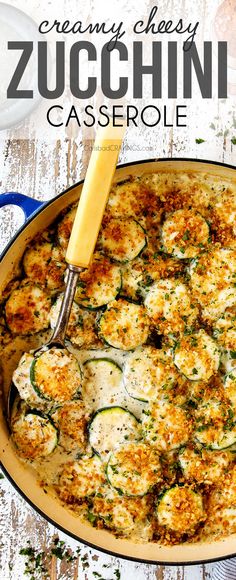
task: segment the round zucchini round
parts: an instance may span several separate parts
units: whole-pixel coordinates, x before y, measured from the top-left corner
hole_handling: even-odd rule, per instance
[[[17,367],[13,373],[12,380],[17,389],[22,400],[26,401],[30,405],[35,405],[42,403],[42,400],[37,394],[31,383],[30,373],[31,365],[34,360],[33,354],[28,353],[24,353],[21,358],[19,362]]]
[[[159,452],[167,452],[179,448],[187,443],[192,433],[192,423],[184,409],[177,405],[169,402],[163,399],[159,401],[154,401],[150,403],[147,409],[143,410],[142,419],[143,435],[148,443],[156,448]]]
[[[48,265],[51,259],[52,249],[52,242],[41,240],[40,241],[32,244],[27,248],[24,254],[23,259],[23,265],[25,272],[28,277],[33,279],[34,282],[44,285],[46,280]]]
[[[177,279],[170,278],[157,281],[150,288],[144,302],[150,317],[161,334],[168,334],[174,332],[182,332],[187,328],[192,327],[198,315],[198,309],[191,296],[190,290],[184,283]]]
[[[99,257],[95,256],[89,268],[80,274],[75,295],[75,301],[82,307],[92,309],[98,309],[115,299],[118,293],[120,292],[122,284],[121,272],[119,267],[113,263],[107,258],[103,256]]]
[[[132,443],[126,443],[120,446],[112,452],[109,458],[106,471],[108,480],[111,486],[115,488],[119,492],[125,495],[132,496],[142,496],[149,492],[154,485],[160,482],[161,478],[161,468],[159,456],[154,449],[142,442],[138,443],[130,442]]]
[[[204,511],[202,498],[201,494],[194,491],[190,488],[186,486],[180,486],[176,485],[165,492],[158,503],[157,510],[157,516],[159,525],[165,527],[169,530],[182,535],[193,533],[198,525],[206,518]]]
[[[26,251],[23,258],[23,265],[26,275],[35,282],[43,286],[47,286],[51,290],[56,290],[63,287],[64,282],[63,277],[66,267],[65,257],[61,247],[52,245],[53,243],[42,239],[41,240],[29,246]]]
[[[137,221],[132,218],[111,218],[104,226],[102,230],[101,236],[99,241],[103,251],[106,254],[113,259],[119,262],[126,262],[132,260],[138,256],[145,247],[147,242],[144,229]]]
[[[121,389],[122,375],[122,370],[113,360],[106,358],[93,358],[95,359],[90,359],[85,362],[83,368],[83,373],[82,396],[88,407],[94,411],[112,403]]]
[[[99,332],[100,336],[106,343],[115,348],[123,350],[132,350],[145,343],[148,337],[149,331],[149,320],[144,307],[141,305],[135,304],[121,299],[116,301],[112,301],[108,306],[106,311],[102,315],[99,321]]]
[[[216,322],[213,329],[213,334],[221,348],[234,358],[236,359],[236,312],[235,307],[231,309],[227,309],[222,315]]]
[[[117,530],[119,534],[125,536],[132,531],[132,536],[137,538],[137,540],[144,539],[145,542],[152,537],[152,529],[149,521],[150,507],[145,497],[132,497],[121,495],[109,486],[109,491],[103,489],[103,493],[95,495],[92,499],[92,505],[88,514],[88,519],[90,519],[90,515],[92,512],[92,520],[99,520],[104,523],[106,528]]]
[[[197,332],[190,335],[183,336],[175,348],[174,359],[175,364],[182,374],[183,373],[189,380],[196,381],[203,380],[207,381],[218,370],[220,362],[220,352],[216,342],[202,329]]]
[[[88,415],[82,400],[66,401],[64,404],[56,409],[52,415],[53,420],[59,428],[60,432],[60,444],[66,451],[70,451],[76,449],[78,453],[84,454],[87,443],[87,431]]]
[[[199,213],[194,210],[188,209],[179,209],[167,217],[162,227],[162,240],[164,248],[167,253],[171,254],[179,259],[190,259],[195,257],[203,251],[207,246],[209,242],[209,227],[206,221]]]
[[[30,460],[39,459],[48,455],[51,454],[57,445],[58,441],[58,431],[53,422],[49,417],[34,409],[26,411],[24,409],[12,421],[11,425],[13,441],[18,449],[21,456]]]
[[[139,422],[133,414],[127,410],[117,406],[113,407],[106,407],[98,410],[92,418],[89,427],[89,440],[92,447],[95,452],[102,456],[106,456],[115,446],[124,442],[124,441],[137,440],[141,438],[140,426]]]
[[[13,291],[7,301],[5,307],[6,323],[14,335],[24,335],[33,334],[48,328],[49,324],[49,313],[51,306],[51,299],[47,291],[30,282],[27,282]]]
[[[175,384],[177,376],[177,372],[172,359],[165,351],[156,349],[152,347],[141,347],[128,355],[125,362],[124,371],[124,384],[127,391],[130,396],[141,401],[146,402],[157,399],[162,389],[167,389]]]
[[[67,349],[63,349],[54,347],[53,348],[46,350],[36,358],[35,358],[31,364],[30,375],[32,384],[37,394],[44,399],[61,403],[78,397],[81,391],[81,372],[79,364],[75,356],[73,356]]]

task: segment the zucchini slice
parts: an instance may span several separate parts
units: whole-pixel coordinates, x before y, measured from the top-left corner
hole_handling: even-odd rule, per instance
[[[191,482],[194,481],[200,484],[207,484],[205,485],[213,484],[220,480],[223,474],[227,472],[230,461],[230,454],[227,452],[220,452],[210,451],[203,448],[199,449],[186,448],[180,451],[178,459],[185,479]]]
[[[35,391],[33,387],[31,382],[30,373],[31,365],[34,360],[34,356],[29,353],[24,353],[21,358],[16,369],[15,370],[12,377],[13,382],[17,389],[22,400],[24,400],[30,405],[40,405],[42,401]]]
[[[67,249],[68,244],[76,212],[76,207],[71,208],[66,214],[60,221],[58,225],[57,235],[60,246],[65,250]]]
[[[77,461],[70,462],[65,465],[60,477],[58,489],[61,498],[67,501],[71,498],[78,498],[76,499],[85,498],[91,496],[98,492],[101,487],[105,484],[106,479],[102,462],[98,456],[94,456],[90,457],[83,457]]]
[[[177,378],[177,371],[170,356],[165,351],[156,349],[151,347],[141,347],[128,355],[125,362],[124,371],[124,384],[127,391],[130,396],[136,399],[146,402],[157,399],[161,390],[173,386]]]
[[[107,405],[112,405],[116,396],[120,392],[122,379],[122,370],[113,360],[106,358],[96,358],[87,360],[84,364],[83,371],[82,396],[88,407],[94,411]]]
[[[165,492],[158,503],[157,510],[157,516],[159,525],[165,527],[169,530],[182,535],[187,533],[189,534],[193,533],[198,525],[206,519],[203,506],[203,502],[201,494],[194,491],[189,487],[176,485]]]
[[[207,381],[218,370],[220,362],[220,351],[215,341],[201,328],[199,331],[193,334],[184,336],[181,338],[180,343],[176,346],[174,356],[174,362],[177,367],[189,380],[196,381],[203,380]]]
[[[32,460],[41,458],[51,454],[57,445],[58,441],[58,431],[50,418],[46,415],[44,415],[36,409],[25,411],[24,411],[16,416],[15,420],[13,420],[11,425],[13,441],[18,449],[21,456],[27,459]]]
[[[20,335],[34,334],[49,327],[49,313],[51,306],[51,299],[46,290],[40,288],[32,283],[29,282],[19,287],[12,292],[6,303],[5,307],[6,323],[14,335]]]
[[[210,321],[216,320],[223,314],[226,309],[236,305],[236,291],[235,282],[236,260],[236,250],[225,248],[217,248],[209,252],[204,253],[192,262],[189,270],[192,290],[194,295],[201,305],[203,309],[203,316]]]
[[[205,249],[209,242],[209,227],[205,219],[196,211],[189,209],[179,209],[167,217],[162,227],[162,240],[164,248],[167,253],[171,254],[179,259],[190,259],[195,257]]]
[[[60,445],[65,449],[69,451],[76,448],[77,452],[83,454],[85,452],[87,441],[87,433],[86,433],[88,418],[85,407],[82,401],[78,400],[79,401],[69,401],[65,403],[52,414],[53,421],[58,425],[60,432]]]
[[[145,247],[147,243],[145,232],[142,226],[135,220],[131,218],[111,218],[104,226],[98,243],[106,255],[119,262],[125,262],[130,261],[137,257]]]
[[[54,347],[45,351],[32,362],[30,372],[31,382],[37,394],[44,399],[61,403],[68,401],[79,396],[81,389],[81,372],[79,364],[76,358],[66,349],[62,349]]]
[[[95,257],[89,267],[89,268],[80,274],[75,295],[75,301],[84,308],[95,309],[105,305],[115,299],[121,288],[122,282],[120,268],[105,257]]]
[[[144,216],[151,215],[152,217],[160,214],[160,208],[161,204],[158,196],[155,191],[151,190],[150,186],[145,184],[141,179],[131,179],[121,183],[116,184],[111,190],[109,196],[107,206],[107,212],[114,217],[123,218],[124,216],[128,216],[136,218],[140,216],[142,220]]]
[[[192,298],[190,290],[185,284],[178,280],[172,278],[161,280],[153,284],[150,288],[144,303],[150,317],[161,334],[168,334],[174,332],[182,332],[187,328],[191,328],[196,320],[198,315],[198,309]]]
[[[215,395],[203,397],[194,413],[196,422],[195,427],[195,439],[201,444],[212,450],[223,450],[235,444],[236,440],[236,415],[231,405],[216,393]]]
[[[141,305],[136,304],[120,299],[120,300],[110,302],[106,310],[102,315],[99,321],[99,332],[100,336],[106,343],[115,348],[123,350],[132,350],[146,342],[149,332],[149,320],[144,307]]]
[[[140,439],[141,435],[139,422],[133,414],[121,407],[115,406],[117,407],[106,407],[97,411],[92,418],[89,427],[89,440],[92,447],[95,452],[102,456],[106,456],[115,446],[125,441],[136,440]]]
[[[64,283],[63,277],[66,267],[64,252],[62,250],[59,246],[53,246],[52,242],[41,240],[29,246],[24,255],[23,260],[23,265],[26,275],[35,282],[43,286],[47,286],[51,291],[63,287]]]
[[[151,402],[147,409],[143,410],[142,417],[142,421],[143,435],[147,442],[161,452],[167,452],[178,448],[185,445],[188,441],[192,432],[192,423],[185,410],[176,404],[162,400],[158,402],[155,401]]]
[[[106,471],[108,480],[111,486],[124,495],[133,496],[144,496],[156,484],[160,482],[161,478],[161,468],[159,456],[155,450],[144,443],[132,443],[126,443],[120,446],[112,452],[109,458]]]

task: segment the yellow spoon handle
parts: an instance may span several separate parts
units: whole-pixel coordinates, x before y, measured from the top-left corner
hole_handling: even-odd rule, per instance
[[[120,127],[114,127],[110,122],[107,127],[100,127],[97,133],[89,163],[77,210],[72,230],[66,255],[66,261],[71,265],[84,268],[88,267],[92,257],[109,193],[126,127],[125,124]]]

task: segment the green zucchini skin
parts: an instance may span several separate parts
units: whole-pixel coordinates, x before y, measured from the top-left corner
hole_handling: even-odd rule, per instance
[[[102,457],[107,457],[108,453],[114,448],[114,446],[126,440],[137,440],[141,438],[140,422],[138,420],[130,411],[118,406],[112,406],[108,407],[105,407],[96,411],[92,417],[88,425],[88,435],[90,444],[94,452]]]
[[[17,389],[22,400],[26,401],[30,407],[35,407],[38,405],[42,404],[42,399],[38,395],[35,390],[32,384],[32,378],[30,374],[31,366],[34,359],[33,354],[29,353],[24,353],[20,359],[17,367],[13,373],[12,380]]]
[[[52,400],[50,399],[44,395],[42,393],[38,387],[37,384],[35,380],[35,369],[36,359],[34,359],[31,364],[30,369],[30,377],[31,383],[37,395],[41,398],[47,401]]]

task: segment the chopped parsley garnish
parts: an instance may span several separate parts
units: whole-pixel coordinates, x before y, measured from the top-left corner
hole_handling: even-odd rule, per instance
[[[182,237],[182,238],[184,241],[188,241],[190,238],[190,233],[188,229],[187,229]]]

